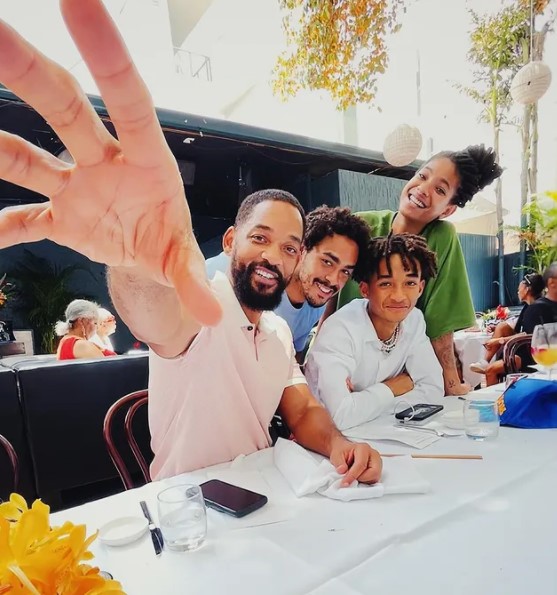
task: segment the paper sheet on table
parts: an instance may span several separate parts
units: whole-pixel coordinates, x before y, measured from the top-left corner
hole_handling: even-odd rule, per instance
[[[278,500],[272,496],[272,490],[262,474],[256,470],[243,470],[240,465],[234,468],[207,470],[207,479],[217,479],[267,496],[269,500],[262,508],[249,514],[245,517],[237,519],[216,511],[208,511],[212,518],[217,524],[221,524],[228,529],[240,529],[282,522],[288,520],[294,516],[294,509],[286,502]]]
[[[418,449],[422,449],[432,444],[440,439],[440,436],[430,432],[417,431],[405,428],[400,428],[384,426],[378,426],[373,421],[347,430],[343,432],[346,437],[353,439],[375,441],[387,440],[399,442]]]
[[[329,460],[323,457],[317,457],[303,448],[295,442],[279,438],[274,448],[274,461],[276,466],[288,482],[297,497],[302,497],[316,492],[326,497],[344,501],[368,499],[381,497],[388,494],[401,494],[424,493],[430,490],[430,485],[418,472],[414,461],[409,457],[398,457],[384,460],[381,481],[373,485],[361,484],[355,481],[349,486],[342,488],[340,484],[344,476],[338,473]]]

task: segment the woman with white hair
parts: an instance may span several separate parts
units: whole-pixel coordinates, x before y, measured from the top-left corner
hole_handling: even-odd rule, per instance
[[[99,306],[91,301],[80,299],[71,301],[65,312],[65,319],[57,322],[55,326],[55,331],[57,335],[62,337],[57,350],[57,359],[61,360],[76,359],[103,358],[105,353],[89,339],[96,333],[99,316],[98,311]]]
[[[96,345],[103,350],[104,355],[116,355],[111,341],[109,337],[116,332],[116,321],[115,317],[111,312],[104,308],[100,307],[98,310],[99,318],[98,320],[97,331],[90,340]]]

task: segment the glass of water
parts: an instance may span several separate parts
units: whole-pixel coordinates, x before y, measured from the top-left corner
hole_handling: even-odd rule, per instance
[[[468,399],[464,405],[464,427],[466,435],[471,439],[481,441],[496,438],[499,430],[499,414],[498,405],[496,400],[492,400]]]
[[[170,487],[159,493],[157,497],[159,521],[166,548],[177,551],[193,551],[200,547],[205,540],[207,531],[206,509],[201,489],[198,485],[184,484]]]

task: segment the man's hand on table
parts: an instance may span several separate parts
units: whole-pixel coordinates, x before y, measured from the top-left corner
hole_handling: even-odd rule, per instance
[[[367,444],[350,442],[344,438],[339,438],[334,444],[330,454],[330,461],[335,467],[338,473],[345,475],[341,483],[341,487],[346,487],[352,484],[356,480],[362,483],[375,483],[379,481],[381,477],[382,465],[382,460],[378,452]]]

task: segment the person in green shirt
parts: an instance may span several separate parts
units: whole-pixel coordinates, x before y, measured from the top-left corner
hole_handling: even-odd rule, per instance
[[[461,382],[454,355],[453,336],[455,331],[472,326],[475,322],[474,309],[462,250],[454,225],[443,220],[465,205],[480,190],[492,182],[502,174],[502,168],[497,164],[495,151],[482,145],[474,145],[460,151],[444,151],[432,157],[403,188],[400,199],[398,212],[388,211],[373,211],[357,213],[370,225],[372,236],[407,233],[422,235],[426,240],[429,248],[437,255],[438,275],[429,280],[417,306],[423,312],[426,323],[426,330],[443,370],[446,395],[464,395],[472,389],[469,385]],[[356,282],[349,282],[339,295],[338,302],[327,309],[324,318],[353,299],[362,297]]]

